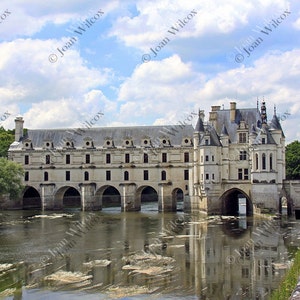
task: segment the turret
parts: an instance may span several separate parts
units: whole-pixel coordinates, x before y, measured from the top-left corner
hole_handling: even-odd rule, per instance
[[[24,121],[22,117],[16,117],[15,122],[15,141],[18,142],[23,138],[23,125]]]

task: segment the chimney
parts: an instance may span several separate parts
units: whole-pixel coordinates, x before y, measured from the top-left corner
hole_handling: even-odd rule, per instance
[[[230,102],[230,120],[231,122],[235,122],[236,112],[236,102]]]
[[[22,117],[16,117],[15,122],[15,141],[18,142],[19,142],[22,137],[23,139],[23,125],[24,121]]]

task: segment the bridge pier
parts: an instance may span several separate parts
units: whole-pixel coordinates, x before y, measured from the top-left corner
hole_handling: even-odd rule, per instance
[[[101,204],[99,199],[95,195],[96,188],[96,184],[95,183],[85,184],[82,183],[78,186],[80,187],[81,195],[81,205],[82,211],[101,210],[102,208],[102,204]]]
[[[129,212],[130,211],[140,211],[141,209],[141,203],[139,199],[137,199],[136,194],[136,189],[137,191],[136,184],[134,183],[121,183],[120,186],[122,187],[121,202],[121,211]]]
[[[158,210],[161,212],[167,212],[176,211],[176,200],[172,195],[172,183],[168,182],[164,183],[159,183],[158,196]]]
[[[50,183],[48,184],[40,184],[41,196],[41,202],[42,210],[53,210],[55,207],[55,185],[54,183]]]

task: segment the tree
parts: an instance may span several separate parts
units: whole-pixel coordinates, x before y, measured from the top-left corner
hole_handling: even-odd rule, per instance
[[[300,179],[300,142],[298,141],[294,141],[286,146],[286,178],[289,179]]]
[[[10,145],[13,143],[14,139],[14,130],[6,130],[2,127],[0,127],[0,157],[7,157],[7,153]]]
[[[10,194],[10,198],[17,198],[21,192],[24,188],[22,184],[22,179],[24,175],[24,171],[22,166],[19,164],[15,162],[8,160],[5,158],[1,157],[0,160],[0,195]]]

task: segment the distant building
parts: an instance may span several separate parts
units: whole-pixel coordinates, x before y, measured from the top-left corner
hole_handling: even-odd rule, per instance
[[[190,125],[117,127],[79,129],[50,129],[30,130],[23,136],[23,121],[21,117],[16,118],[15,142],[9,148],[9,158],[23,165],[25,172],[24,184],[26,185],[22,199],[14,205],[27,208],[36,206],[45,209],[61,209],[66,206],[77,206],[84,210],[98,210],[109,204],[120,205],[123,211],[139,211],[143,202],[154,200],[158,201],[158,209],[162,211],[175,211],[178,202],[184,200],[184,209],[209,213],[235,214],[239,211],[251,215],[255,207],[278,211],[285,174],[285,138],[279,121],[275,113],[270,123],[267,122],[266,106],[263,101],[261,108],[238,109],[235,102],[230,102],[230,109],[222,109],[218,106],[212,106],[208,122],[204,122],[204,112],[200,111],[195,129]]]

